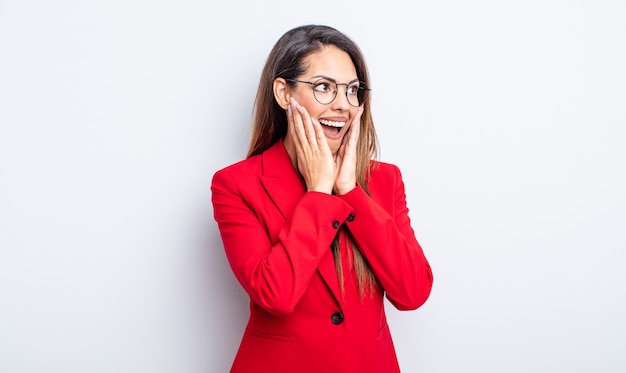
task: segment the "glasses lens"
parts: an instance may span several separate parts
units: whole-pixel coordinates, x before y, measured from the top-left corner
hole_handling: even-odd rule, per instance
[[[321,80],[316,82],[313,88],[316,100],[322,104],[328,104],[334,100],[337,91],[337,87],[335,83],[330,81],[325,80]]]
[[[347,86],[346,91],[346,95],[349,103],[353,106],[359,106],[363,102],[365,89],[361,89],[361,87],[358,81]]]

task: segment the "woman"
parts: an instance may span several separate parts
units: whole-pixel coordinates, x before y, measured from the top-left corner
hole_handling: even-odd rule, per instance
[[[247,159],[217,172],[213,177],[212,196],[214,211],[229,262],[236,277],[251,299],[251,314],[231,372],[399,372],[398,365],[384,310],[383,295],[399,310],[415,310],[427,300],[432,286],[432,272],[410,225],[401,175],[396,166],[370,160],[376,153],[376,139],[370,108],[367,70],[360,49],[347,37],[331,27],[312,25],[295,28],[283,35],[271,51],[262,74],[255,103],[254,129]]]

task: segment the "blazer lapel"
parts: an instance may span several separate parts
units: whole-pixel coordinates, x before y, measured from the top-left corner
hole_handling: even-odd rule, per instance
[[[285,148],[281,140],[261,154],[263,158],[262,165],[263,169],[260,179],[267,193],[279,210],[285,219],[290,215],[294,207],[306,192],[305,187],[291,161]]]
[[[338,304],[341,305],[340,300],[344,298],[341,296],[339,284],[333,255],[330,246],[328,252],[324,256],[318,267],[318,271],[329,289],[335,298]]]
[[[262,173],[260,180],[269,197],[274,203],[285,219],[288,218],[295,207],[306,191],[305,186],[298,173],[294,167],[281,140],[262,153]],[[329,244],[329,248],[319,264],[318,271],[333,295],[339,304],[341,298],[339,285],[335,268],[334,259]]]

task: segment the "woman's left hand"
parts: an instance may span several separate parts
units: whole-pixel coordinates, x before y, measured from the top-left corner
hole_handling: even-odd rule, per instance
[[[361,116],[363,112],[363,107],[361,106],[352,121],[349,130],[335,156],[335,170],[336,174],[334,187],[333,189],[336,194],[345,194],[352,190],[356,185],[356,175],[357,145],[360,132],[361,120]]]

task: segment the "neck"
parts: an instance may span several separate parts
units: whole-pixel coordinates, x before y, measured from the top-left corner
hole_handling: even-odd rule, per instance
[[[292,140],[290,136],[286,136],[283,140],[283,144],[294,167],[297,171],[297,151],[295,145]]]

